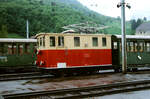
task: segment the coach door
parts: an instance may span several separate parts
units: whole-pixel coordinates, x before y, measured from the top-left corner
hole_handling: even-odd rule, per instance
[[[119,40],[115,37],[112,36],[112,65],[117,66],[119,65],[119,60],[120,62],[119,58],[120,60],[119,55]]]

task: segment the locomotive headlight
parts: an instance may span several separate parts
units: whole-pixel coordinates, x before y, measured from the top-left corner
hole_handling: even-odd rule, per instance
[[[40,49],[39,51],[36,52],[37,55],[41,53]]]
[[[40,61],[40,65],[44,65],[44,61]]]

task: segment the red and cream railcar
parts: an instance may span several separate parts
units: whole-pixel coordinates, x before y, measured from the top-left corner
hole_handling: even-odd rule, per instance
[[[82,68],[97,67],[101,69],[102,68],[112,67],[112,47],[111,42],[112,37],[111,35],[99,34],[69,34],[49,33],[41,33],[36,35],[37,40],[38,40],[37,59],[36,63],[39,68],[49,69],[74,68],[78,67]]]

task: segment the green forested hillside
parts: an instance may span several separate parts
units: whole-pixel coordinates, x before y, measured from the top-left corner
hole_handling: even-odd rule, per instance
[[[115,34],[119,34],[121,30],[120,27],[120,18],[113,18],[96,13],[83,6],[76,0],[0,0],[0,35],[2,36],[4,32],[6,32],[5,35],[8,34],[8,36],[15,35],[19,35],[23,37],[25,37],[26,29],[26,21],[28,18],[30,25],[29,24],[30,32],[30,36],[37,34],[35,33],[44,32],[62,32],[63,30],[61,27],[71,24],[75,24],[90,21],[88,22],[92,22],[103,25],[110,26],[110,28],[104,30],[105,33]],[[127,23],[127,34],[131,33],[130,30],[130,23]],[[5,30],[3,28],[1,27],[5,27]]]

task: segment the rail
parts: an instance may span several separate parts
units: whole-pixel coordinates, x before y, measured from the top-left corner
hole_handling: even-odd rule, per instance
[[[144,80],[140,81],[124,82],[112,84],[106,85],[93,86],[77,88],[63,89],[47,91],[43,91],[33,92],[26,93],[12,94],[7,94],[2,96],[6,99],[26,99],[42,97],[47,97],[51,99],[67,99],[74,98],[94,96],[98,96],[110,94],[119,93],[123,92],[134,91],[144,89],[149,89],[150,87],[150,80]]]

